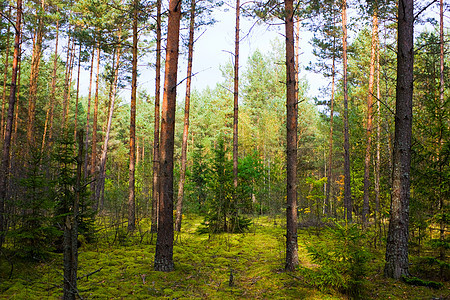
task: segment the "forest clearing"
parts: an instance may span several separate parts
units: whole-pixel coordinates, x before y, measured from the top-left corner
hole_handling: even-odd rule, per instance
[[[299,252],[300,268],[294,272],[285,272],[283,264],[285,252],[283,219],[279,217],[255,217],[247,233],[200,234],[197,230],[203,218],[186,215],[184,229],[177,235],[174,249],[175,271],[167,273],[153,271],[153,260],[155,252],[155,236],[151,236],[149,219],[139,221],[138,230],[132,235],[127,234],[125,225],[108,226],[102,225],[104,229],[98,231],[98,242],[88,243],[84,241],[79,251],[79,270],[78,291],[81,299],[349,299],[345,293],[328,285],[327,281],[334,281],[337,286],[342,279],[349,285],[349,275],[346,264],[332,267],[334,273],[319,273],[319,265],[313,262],[306,248],[325,243],[332,249],[342,246],[326,230],[313,227],[299,229]],[[62,256],[55,254],[40,263],[20,259],[12,253],[4,252],[11,257],[11,264],[1,259],[0,274],[2,280],[0,287],[0,299],[60,299],[62,292]],[[362,270],[359,299],[449,299],[450,289],[448,282],[438,288],[406,284],[383,276],[384,257],[381,245],[373,248],[374,238],[370,233],[354,242],[363,250],[368,252],[367,261],[361,265]],[[413,275],[421,276],[432,273],[438,273],[438,269],[418,263],[413,254]]]
[[[245,2],[238,0],[0,0],[0,88],[1,94],[0,147],[0,297],[8,299],[192,299],[450,299],[450,113],[449,4],[441,0],[260,0]],[[234,23],[210,35],[200,55],[197,42],[226,17]],[[195,86],[195,80],[214,68],[213,85]],[[226,53],[228,59],[217,64],[220,53]],[[324,80],[319,88],[312,73]],[[261,49],[250,44],[257,38]],[[201,71],[199,60],[208,64]]]

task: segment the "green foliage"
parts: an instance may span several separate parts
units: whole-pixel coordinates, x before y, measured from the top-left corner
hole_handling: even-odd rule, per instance
[[[333,226],[327,227],[326,232],[329,236],[326,242],[310,243],[307,245],[307,249],[312,258],[315,263],[319,264],[318,270],[309,274],[316,285],[321,288],[328,287],[338,290],[355,298],[360,298],[364,292],[365,277],[368,270],[368,264],[370,256],[365,244],[365,237],[356,224],[346,224],[342,222],[335,222]]]
[[[412,285],[418,286],[422,286],[429,287],[435,289],[439,289],[443,287],[443,284],[439,282],[429,281],[423,280],[419,278],[415,277],[409,277],[403,276],[402,279],[405,283]]]
[[[241,179],[244,178],[243,184],[238,191],[235,191],[233,184],[233,170],[232,161],[228,158],[223,138],[219,138],[216,147],[212,150],[213,154],[209,163],[210,169],[207,173],[206,182],[209,192],[210,197],[206,200],[206,205],[208,209],[203,224],[206,228],[201,228],[199,232],[209,232],[213,233],[222,232],[242,232],[248,229],[251,224],[251,220],[241,215],[241,212],[247,210],[251,207],[251,197],[245,197],[246,192],[252,188],[248,181],[252,181],[252,170],[254,166],[251,159],[247,161],[244,166],[248,167],[242,174]]]

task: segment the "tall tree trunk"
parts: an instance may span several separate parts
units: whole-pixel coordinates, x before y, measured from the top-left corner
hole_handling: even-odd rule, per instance
[[[194,39],[196,4],[196,0],[191,0],[191,5],[190,24],[189,33],[188,56],[187,76],[186,83],[185,112],[184,117],[184,125],[182,141],[181,166],[178,194],[177,204],[176,209],[176,215],[175,230],[179,232],[181,230],[182,214],[184,191],[185,179],[186,175],[187,153],[187,147],[189,128],[190,99],[192,69],[193,57]]]
[[[295,66],[294,37],[294,25],[293,19],[294,15],[293,0],[285,0],[285,22],[286,44],[286,80],[287,132],[287,200],[286,215],[287,219],[286,236],[286,259],[285,270],[292,271],[299,265],[298,253],[297,230],[297,129],[298,109],[296,97]]]
[[[166,52],[165,75],[161,123],[160,179],[160,197],[158,230],[154,264],[154,270],[167,272],[174,270],[173,255],[173,239],[174,235],[173,228],[173,164],[174,142],[175,116],[177,77],[179,36],[181,13],[181,0],[170,0],[169,5],[168,30]]]
[[[69,111],[70,93],[71,80],[72,68],[74,53],[74,42],[75,38],[69,35],[68,40],[67,49],[66,65],[65,78],[64,87],[63,100],[62,123],[63,130],[66,126],[68,111]]]
[[[0,248],[2,247],[4,240],[7,227],[5,215],[5,205],[7,194],[7,186],[9,174],[11,137],[16,97],[16,85],[20,55],[20,41],[21,33],[22,11],[22,0],[17,0],[16,21],[15,27],[16,27],[12,68],[11,82],[10,87],[9,104],[5,132],[5,138],[3,144],[2,160],[0,172]]]
[[[33,46],[31,62],[30,77],[29,97],[28,110],[27,138],[28,146],[31,147],[35,147],[35,135],[34,131],[35,127],[35,116],[36,102],[38,86],[38,79],[42,54],[42,45],[44,33],[44,21],[42,16],[38,16],[38,24],[35,35]],[[41,0],[41,6],[42,12],[45,12],[45,5],[43,0]],[[39,15],[39,12],[36,13]]]
[[[56,78],[58,63],[58,53],[59,31],[59,20],[57,20],[56,25],[56,33],[55,48],[53,64],[52,75],[51,88],[51,92],[49,100],[49,105],[47,109],[45,122],[44,127],[44,131],[42,140],[41,153],[44,153],[47,133],[49,125],[49,120],[51,124],[53,124],[52,120],[53,120],[54,105],[56,98]]]
[[[444,110],[445,101],[444,96],[445,87],[444,76],[444,13],[443,0],[440,0],[440,102],[441,110]],[[442,245],[445,245],[445,230],[446,224],[444,216],[446,211],[444,201],[444,197],[442,194],[442,184],[440,184],[441,189],[439,195],[440,221],[440,239],[441,243],[440,250],[440,260],[445,261],[446,254],[445,253],[445,247]],[[440,264],[440,278],[443,279],[444,275],[445,268],[444,264]],[[440,149],[439,156],[443,155],[442,154],[442,147],[443,143],[442,138],[443,134],[441,132],[439,141]],[[442,182],[443,173],[441,169],[440,172],[440,181]],[[440,168],[442,168],[442,159],[440,156]],[[441,131],[443,130],[443,126],[439,126]]]
[[[374,186],[375,192],[375,224],[379,227],[380,239],[381,237],[381,226],[380,203],[380,182],[381,148],[381,101],[380,78],[380,56],[379,37],[377,43],[377,119],[376,152],[375,177],[375,188]]]
[[[108,146],[113,115],[114,111],[116,94],[116,90],[118,81],[118,76],[120,63],[121,51],[121,42],[119,38],[119,42],[116,49],[115,64],[113,61],[114,69],[114,76],[111,88],[110,99],[110,103],[108,111],[107,123],[105,133],[104,143],[103,143],[99,166],[99,173],[95,193],[95,197],[99,202],[98,209],[101,213],[104,207],[104,189],[106,174],[106,162],[107,158]]]
[[[135,177],[136,155],[136,107],[137,85],[137,70],[138,48],[138,10],[139,0],[134,0],[133,17],[133,22],[132,27],[133,33],[132,56],[132,88],[131,92],[130,115],[130,133],[129,166],[129,178],[128,201],[128,231],[134,231],[136,227],[135,224]]]
[[[64,223],[64,277],[63,300],[75,300],[78,294],[77,281],[78,255],[78,217],[82,186],[81,183],[83,159],[83,132],[81,131],[78,141],[78,154],[76,158],[76,162],[77,166],[76,170],[75,196],[72,203],[69,204],[71,209],[68,209],[66,219]]]
[[[330,112],[330,126],[329,141],[328,164],[327,175],[327,180],[325,200],[325,206],[324,215],[330,214],[330,203],[331,203],[330,199],[332,182],[333,182],[332,174],[333,166],[332,168],[333,160],[333,137],[334,107],[335,85],[335,75],[336,77],[335,65],[336,59],[333,53],[332,62],[332,84],[331,89]],[[333,37],[333,49],[335,49],[335,45],[336,41]]]
[[[82,47],[81,49],[81,44],[80,42],[79,49],[78,61],[77,74],[77,79],[76,96],[75,107],[74,126],[74,139],[75,141],[77,137],[78,113],[79,94],[80,86],[80,81],[81,61],[81,53]]]
[[[367,101],[367,112],[366,135],[366,143],[365,159],[364,170],[364,191],[363,200],[362,221],[365,226],[368,221],[368,217],[370,209],[369,198],[370,176],[369,172],[370,168],[371,152],[372,130],[373,108],[373,96],[374,90],[375,68],[376,52],[378,29],[378,24],[377,11],[375,10],[373,14],[372,33],[371,51],[369,71],[369,81]]]
[[[395,120],[395,132],[393,156],[393,167],[391,200],[389,230],[387,238],[386,251],[386,262],[384,271],[385,276],[397,279],[409,275],[408,246],[408,236],[410,185],[411,146],[412,126],[412,107],[413,85],[413,63],[414,59],[413,38],[413,24],[414,20],[413,5],[413,0],[400,0],[398,7],[398,40],[397,63],[396,105]]]
[[[344,104],[344,201],[345,217],[348,222],[352,222],[352,208],[353,210],[351,191],[350,158],[349,135],[348,112],[348,94],[347,71],[347,4],[346,0],[342,0],[342,19],[343,41],[343,82]]]
[[[95,50],[95,46],[93,46],[92,51],[91,61],[90,68],[89,87],[88,96],[86,123],[85,147],[84,168],[84,180],[86,181],[88,174],[88,159],[89,137],[90,120],[91,104],[92,87],[93,75],[94,64]]]
[[[159,174],[159,153],[160,143],[159,145],[160,137],[159,129],[160,119],[160,90],[161,52],[161,0],[157,0],[157,19],[156,32],[157,36],[156,43],[155,85],[155,94],[154,117],[154,130],[153,153],[153,163],[152,168],[153,176],[152,199],[152,217],[151,232],[154,233],[158,231],[158,217],[160,193]]]
[[[98,115],[99,89],[100,62],[100,47],[98,42],[97,45],[97,66],[96,83],[94,101],[93,127],[92,134],[92,146],[91,153],[90,174],[93,179],[96,177],[97,157],[97,137]],[[93,208],[95,211],[98,209],[99,199],[94,196],[96,196],[95,192],[97,183],[93,181],[90,186],[92,194],[93,200]]]
[[[233,197],[235,202],[237,198],[236,196],[238,183],[238,113],[239,83],[239,47],[240,15],[240,0],[236,0],[236,15],[235,38],[235,51],[234,74],[234,98],[233,131],[233,184],[234,188]]]
[[[5,113],[6,95],[6,86],[8,74],[9,63],[10,41],[10,27],[9,23],[7,27],[6,40],[6,44],[5,57],[3,85],[2,99],[1,118],[1,130],[0,128],[1,133],[0,138],[4,138]],[[11,17],[11,10],[12,6],[10,5],[9,7],[8,16]]]

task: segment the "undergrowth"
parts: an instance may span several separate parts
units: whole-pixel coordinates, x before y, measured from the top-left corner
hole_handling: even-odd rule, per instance
[[[314,243],[330,241],[332,235],[322,233],[320,238],[306,230],[299,230],[299,257],[301,266],[296,272],[287,272],[283,270],[285,250],[285,229],[283,220],[264,217],[253,219],[253,224],[246,233],[236,234],[223,233],[217,234],[198,234],[196,230],[203,221],[199,216],[187,215],[183,220],[182,232],[177,234],[174,249],[175,272],[165,273],[153,271],[153,264],[156,236],[150,233],[150,222],[146,219],[141,219],[138,228],[132,236],[122,229],[123,224],[108,227],[99,219],[97,225],[97,237],[95,243],[83,242],[79,252],[78,289],[83,299],[347,299],[348,296],[335,289],[318,288],[314,281],[305,274],[305,270],[316,271],[321,267],[309,257],[304,242]],[[59,299],[62,294],[62,254],[52,254],[44,261],[36,261],[24,260],[5,249],[0,255],[0,299]],[[382,253],[372,252],[363,277],[366,299],[421,299],[444,298],[448,293],[448,284],[439,290],[434,290],[421,286],[411,286],[401,282],[382,278]]]

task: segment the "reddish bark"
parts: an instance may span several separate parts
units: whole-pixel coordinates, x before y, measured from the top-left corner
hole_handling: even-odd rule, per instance
[[[166,52],[165,75],[163,100],[161,122],[160,176],[160,198],[158,230],[154,264],[155,271],[162,271],[167,272],[174,270],[173,255],[173,239],[174,235],[173,226],[173,163],[176,97],[177,77],[180,21],[181,17],[181,1],[177,0],[170,0],[169,6],[168,29]]]

